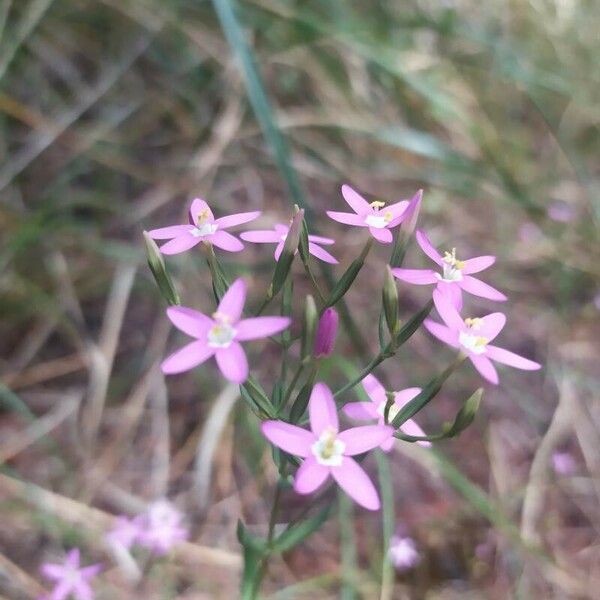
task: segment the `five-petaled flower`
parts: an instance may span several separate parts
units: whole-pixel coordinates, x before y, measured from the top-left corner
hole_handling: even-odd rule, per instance
[[[465,260],[458,260],[455,248],[441,256],[423,231],[419,230],[416,233],[416,239],[423,252],[441,268],[439,272],[429,269],[411,269],[397,268],[392,270],[394,276],[403,281],[418,285],[436,284],[436,289],[445,294],[449,297],[459,311],[462,307],[462,290],[477,296],[496,301],[506,301],[506,295],[471,275],[484,270],[495,262],[495,256],[481,256]]]
[[[349,225],[368,228],[371,234],[377,241],[387,244],[392,242],[393,238],[391,230],[413,214],[420,204],[421,194],[417,193],[410,202],[405,200],[389,205],[381,201],[374,201],[370,203],[351,187],[345,183],[341,189],[343,197],[349,206],[353,209],[354,213],[349,213],[333,211],[327,211],[327,215],[332,219],[338,222]]]
[[[254,230],[241,233],[240,236],[243,240],[253,243],[277,243],[274,253],[275,260],[278,261],[283,249],[289,230],[289,226],[280,223],[274,225],[273,230]],[[338,260],[320,246],[325,245],[333,245],[336,240],[320,236],[309,234],[308,238],[309,253],[323,261],[332,264],[337,264]]]
[[[387,397],[385,389],[379,381],[370,373],[364,378],[362,385],[370,400],[365,402],[353,402],[345,405],[343,409],[348,416],[357,420],[368,420],[377,419],[380,425],[385,425],[385,410],[387,403]],[[394,392],[394,400],[388,412],[388,419],[390,423],[404,406],[421,392],[421,388],[414,387]],[[409,419],[399,428],[402,432],[410,436],[421,437],[427,435],[413,419]],[[388,452],[393,448],[395,438],[393,436],[381,442],[380,446],[383,451]],[[432,446],[430,442],[424,440],[417,443],[426,447]]]
[[[498,375],[491,360],[524,370],[535,370],[540,369],[541,365],[507,350],[490,344],[497,336],[503,328],[506,322],[505,314],[497,312],[478,318],[462,318],[449,298],[435,289],[433,296],[435,305],[445,325],[441,324],[429,319],[424,321],[424,325],[431,334],[451,346],[460,350],[465,353],[482,376],[493,384],[498,384]]]
[[[158,555],[164,555],[175,545],[187,539],[189,533],[187,528],[183,523],[183,515],[172,503],[165,499],[159,499],[151,504],[147,509],[143,516],[142,520],[143,528],[138,537],[138,543]]]
[[[47,578],[56,582],[53,590],[50,595],[46,597],[49,600],[65,600],[69,598],[76,600],[92,600],[94,595],[89,583],[101,570],[101,565],[97,564],[84,567],[80,567],[80,551],[76,547],[67,554],[62,564],[48,563],[44,563],[41,567],[42,574]]]
[[[388,553],[388,557],[396,569],[403,571],[411,568],[415,566],[420,562],[421,558],[413,539],[409,537],[403,537],[395,535],[391,538]]]
[[[380,501],[376,490],[368,476],[362,468],[352,457],[370,450],[378,446],[392,435],[394,430],[390,427],[382,425],[369,425],[350,429],[340,432],[336,405],[330,389],[323,383],[318,383],[314,386],[309,402],[310,431],[281,421],[270,420],[262,423],[262,432],[270,442],[288,453],[302,457],[304,461],[296,472],[294,488],[299,494],[309,494],[315,491],[331,476],[346,493],[362,506],[370,510],[379,510]]]
[[[216,311],[211,317],[190,308],[177,306],[167,308],[167,316],[177,328],[196,339],[171,355],[162,362],[161,369],[166,374],[176,374],[190,369],[215,356],[219,368],[225,378],[235,383],[242,383],[247,379],[249,370],[246,355],[240,342],[269,337],[287,328],[291,321],[286,317],[261,317],[241,319],[246,297],[246,285],[242,279],[237,279],[223,296]]]
[[[170,240],[159,248],[163,254],[169,255],[181,253],[193,247],[202,242],[208,242],[222,249],[232,252],[240,252],[245,246],[235,237],[224,230],[232,227],[250,222],[262,214],[258,211],[233,214],[215,219],[211,209],[205,201],[197,198],[192,202],[189,212],[189,224],[175,225],[152,230],[148,232],[151,238],[158,240]]]

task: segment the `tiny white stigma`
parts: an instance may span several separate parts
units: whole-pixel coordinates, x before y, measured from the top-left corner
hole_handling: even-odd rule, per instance
[[[217,230],[219,226],[215,223],[201,223],[199,220],[199,225],[195,227],[191,230],[191,234],[195,237],[205,237],[214,234]]]
[[[214,325],[209,329],[208,336],[208,346],[216,348],[225,348],[229,347],[236,337],[237,331],[231,324],[231,316],[222,313],[216,312],[211,315],[215,321]]]
[[[441,281],[452,282],[460,281],[463,279],[463,275],[462,271],[465,266],[465,262],[456,258],[456,248],[452,248],[451,252],[446,251],[442,259],[443,263],[443,274],[435,274]]]
[[[311,449],[313,454],[316,458],[318,463],[327,466],[340,466],[343,461],[343,453],[346,447],[345,443],[337,438],[337,432],[334,428],[330,427],[322,432],[318,440],[312,444]]]

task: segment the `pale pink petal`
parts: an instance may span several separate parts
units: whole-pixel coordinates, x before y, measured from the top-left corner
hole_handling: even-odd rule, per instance
[[[332,393],[328,386],[323,383],[316,383],[312,391],[309,402],[309,419],[312,432],[318,437],[325,429],[332,428],[337,432],[339,428],[338,416],[335,402]]]
[[[350,457],[344,457],[342,464],[339,467],[331,468],[331,474],[343,490],[360,505],[370,510],[378,510],[380,507],[379,497],[375,488],[368,476],[355,460]]]
[[[94,595],[90,586],[86,582],[80,581],[73,585],[73,597],[77,600],[93,600]]]
[[[501,302],[507,300],[507,297],[501,292],[489,285],[469,275],[465,275],[459,284],[462,289],[474,295],[491,300]]]
[[[375,239],[381,243],[388,244],[393,241],[393,235],[389,229],[383,228],[369,227],[369,232]]]
[[[73,589],[73,584],[68,580],[64,580],[59,582],[52,592],[50,596],[49,595],[50,600],[66,600],[70,596]]]
[[[262,433],[272,444],[293,455],[304,457],[311,455],[311,446],[316,440],[314,434],[302,428],[280,421],[271,420],[264,422],[261,426]]]
[[[386,391],[384,387],[374,375],[370,374],[363,379],[362,384],[363,388],[372,401],[377,405],[387,401]]]
[[[210,235],[208,239],[214,246],[230,252],[238,252],[243,250],[244,246],[236,237],[225,231],[221,230],[217,230],[214,234]]]
[[[343,184],[341,190],[342,194],[345,200],[357,215],[364,215],[370,213],[372,209],[369,203],[357,192],[350,186],[346,184]]]
[[[234,341],[228,348],[217,348],[215,354],[216,360],[219,368],[225,378],[234,383],[240,384],[248,379],[249,369],[246,355],[242,347],[238,342]]]
[[[245,319],[238,322],[236,326],[236,339],[240,341],[254,340],[271,336],[289,327],[291,319],[284,317],[275,317],[260,317]]]
[[[463,304],[462,293],[461,288],[458,283],[454,282],[438,281],[436,288],[440,293],[444,294],[459,313],[462,309]]]
[[[433,293],[433,298],[435,306],[445,324],[451,329],[457,331],[465,330],[465,325],[463,320],[456,309],[447,296],[436,289]]]
[[[459,347],[458,332],[451,329],[430,319],[426,319],[423,324],[428,331],[435,337],[452,347],[457,348]]]
[[[338,439],[345,443],[344,456],[351,456],[366,452],[378,446],[387,439],[393,435],[394,429],[391,427],[383,425],[366,425],[345,430],[338,434]]]
[[[408,214],[407,210],[409,206],[409,201],[404,200],[385,206],[382,210],[386,213],[392,213],[392,219],[390,222],[389,226],[393,227],[404,221]]]
[[[284,241],[280,241],[276,247],[274,253],[275,262],[276,261],[278,261],[283,251],[285,243]]]
[[[274,225],[274,229],[278,234],[280,239],[287,237],[287,236],[289,232],[289,226],[288,226],[284,224],[278,223]]]
[[[256,230],[254,231],[249,231],[241,233],[240,236],[244,241],[255,243],[278,243],[282,237],[275,231],[271,230]]]
[[[214,322],[211,318],[197,311],[190,308],[179,306],[173,306],[166,309],[166,314],[175,327],[187,334],[198,339],[204,337]]]
[[[399,428],[404,434],[416,437],[422,437],[426,436],[425,432],[421,428],[413,419],[409,419]],[[431,447],[431,442],[424,440],[416,443],[424,447]]]
[[[395,443],[395,439],[392,435],[391,437],[383,442],[380,446],[381,450],[382,450],[387,453],[391,451],[393,448]]]
[[[41,566],[40,570],[45,577],[56,580],[60,579],[64,576],[65,572],[65,566],[58,564],[52,564],[46,563]]]
[[[148,231],[148,235],[153,239],[163,240],[164,239],[172,239],[188,233],[193,229],[193,225],[175,225],[173,226],[169,226]]]
[[[248,212],[234,214],[218,218],[214,221],[219,227],[220,229],[224,229],[247,223],[256,219],[261,215],[261,211],[254,211]]]
[[[190,343],[172,354],[162,362],[161,367],[162,372],[167,375],[180,373],[191,369],[204,362],[214,354],[214,349],[207,346],[206,340],[199,340]]]
[[[88,580],[94,577],[102,571],[102,565],[98,564],[94,564],[86,567],[83,567],[80,572],[84,579]]]
[[[314,456],[308,456],[297,470],[294,480],[294,488],[297,493],[305,495],[316,491],[327,479],[330,473],[330,468],[326,466],[319,464],[317,460]]]
[[[184,252],[200,243],[202,238],[194,236],[189,233],[185,234],[172,239],[160,247],[160,253],[167,255],[172,255]]]
[[[223,315],[227,315],[233,322],[237,322],[240,319],[245,302],[246,296],[246,284],[242,278],[237,278],[232,284],[222,298],[218,306],[217,312]]]
[[[489,341],[494,340],[504,327],[506,322],[506,317],[503,313],[495,312],[482,317],[482,323],[479,329],[476,330],[477,335],[484,337]]]
[[[207,222],[214,222],[214,216],[211,209],[205,201],[199,198],[197,198],[192,201],[189,211],[189,216],[190,220],[193,224],[197,225],[199,215],[206,212],[208,213],[207,217]]]
[[[442,256],[440,254],[431,243],[427,235],[421,230],[417,230],[416,234],[416,238],[417,242],[425,254],[431,259],[439,265],[442,266],[443,264]]]
[[[408,388],[395,392],[394,397],[394,403],[398,408],[402,408],[422,391],[421,388],[414,387]]]
[[[481,256],[470,259],[464,261],[464,266],[462,270],[464,275],[471,274],[480,272],[486,269],[495,263],[496,257],[489,255],[484,255],[486,256]]]
[[[395,268],[391,270],[395,277],[406,282],[417,285],[427,285],[436,283],[439,281],[436,276],[434,270],[411,269]]]
[[[319,259],[330,264],[338,264],[338,260],[328,252],[313,242],[309,242],[309,253]]]
[[[486,356],[482,355],[476,355],[469,352],[469,357],[475,367],[480,374],[487,380],[493,384],[498,384],[499,381],[497,372],[491,361]]]
[[[404,227],[410,234],[414,231],[419,214],[423,195],[423,190],[418,190],[411,199],[405,212],[401,216],[400,220],[402,221]]]
[[[74,568],[79,568],[80,562],[80,552],[79,548],[74,548],[67,553],[65,561],[65,565]]]
[[[331,245],[335,244],[335,240],[333,239],[311,234],[311,235],[308,236],[309,241],[321,245]]]
[[[491,359],[503,364],[511,366],[515,368],[526,370],[537,370],[541,368],[540,364],[525,358],[510,351],[493,345],[488,345],[486,349],[487,350],[486,355]]]
[[[350,418],[358,420],[367,420],[378,419],[379,415],[377,412],[377,408],[373,402],[353,402],[345,405],[343,408],[344,413]]]
[[[364,220],[364,217],[355,214],[342,212],[332,211],[326,211],[326,214],[332,219],[340,223],[353,226],[365,227],[367,226]]]

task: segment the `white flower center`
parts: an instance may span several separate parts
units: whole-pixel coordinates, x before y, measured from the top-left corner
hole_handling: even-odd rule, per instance
[[[215,348],[225,348],[229,347],[235,338],[238,331],[231,325],[229,316],[218,313],[212,315],[215,320],[215,324],[210,329],[208,333],[208,346]]]
[[[388,422],[392,422],[399,412],[400,408],[396,404],[394,401],[390,407],[388,414]],[[385,410],[387,402],[383,401],[378,405],[377,412],[383,419],[385,415]]]
[[[218,226],[216,223],[212,223],[206,222],[208,223],[199,223],[199,225],[195,227],[191,230],[191,234],[195,237],[203,237],[214,234],[218,228]]]
[[[464,261],[457,259],[456,254],[456,250],[454,247],[451,252],[446,252],[442,260],[443,262],[443,274],[436,274],[436,277],[442,281],[453,282],[461,281],[463,277],[462,271],[465,265]]]
[[[464,323],[468,326],[468,331],[459,332],[459,341],[461,345],[471,352],[478,355],[486,353],[486,347],[489,342],[490,341],[486,338],[470,332],[476,332],[480,330],[483,323],[483,320],[479,318],[466,318]]]
[[[385,202],[379,201],[374,201],[370,203],[370,205],[374,212],[370,214],[365,217],[365,222],[368,226],[380,229],[386,228],[390,221],[392,220],[393,216],[390,211],[386,211],[386,212],[382,214],[378,211],[385,206]]]
[[[346,447],[345,443],[337,438],[337,431],[330,427],[322,432],[318,440],[312,444],[311,449],[319,464],[327,466],[341,466],[343,459],[343,453]]]

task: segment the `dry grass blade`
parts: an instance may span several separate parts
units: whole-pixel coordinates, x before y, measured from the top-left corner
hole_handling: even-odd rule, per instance
[[[7,593],[10,593],[12,598],[20,599],[24,597],[34,600],[42,597],[45,591],[31,576],[21,569],[7,557],[0,552],[0,585],[4,588]],[[3,583],[3,579],[8,581]]]

